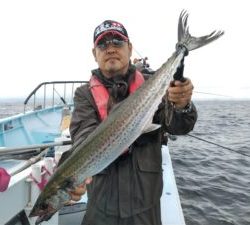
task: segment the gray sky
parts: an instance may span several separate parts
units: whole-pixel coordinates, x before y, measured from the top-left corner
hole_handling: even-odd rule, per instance
[[[199,98],[215,97],[201,94],[196,92],[207,92],[230,96],[237,98],[250,98],[250,78],[248,66],[250,63],[248,59],[250,50],[249,42],[250,38],[249,24],[250,18],[247,0],[230,1],[226,0],[211,0],[207,1],[197,0],[173,0],[137,1],[133,0],[121,1],[113,0],[99,1],[95,0],[85,1],[45,0],[41,1],[33,0],[0,0],[0,98],[7,97],[27,96],[38,84],[45,81],[64,80],[88,80],[92,69],[96,67],[91,50],[93,46],[93,29],[105,19],[112,19],[123,23],[137,52],[141,55],[149,57],[149,62],[152,68],[156,69],[164,63],[171,55],[174,50],[177,39],[177,24],[179,15],[182,9],[186,9],[190,14],[189,19],[190,33],[195,36],[205,35],[216,29],[225,30],[225,35],[214,43],[190,53],[185,62],[185,75],[191,78],[195,87],[194,97]],[[134,57],[140,57],[135,52]]]

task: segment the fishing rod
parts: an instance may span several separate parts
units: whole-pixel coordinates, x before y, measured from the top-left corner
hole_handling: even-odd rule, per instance
[[[43,151],[38,155],[34,157],[33,157],[26,161],[24,165],[20,168],[12,172],[8,173],[8,172],[5,168],[1,168],[0,166],[0,192],[3,192],[8,188],[11,177],[26,169],[27,168],[32,165],[39,161],[43,156],[45,156],[48,150],[44,151]]]
[[[60,142],[55,142],[40,144],[31,145],[19,147],[10,147],[1,149],[0,153],[0,157],[2,156],[14,154],[25,153],[33,151],[36,151],[51,147],[66,145],[72,144],[72,141],[58,141]]]
[[[57,142],[44,144],[38,145],[33,145],[24,147],[14,148],[4,148],[5,152],[2,154],[0,155],[8,154],[5,150],[10,151],[13,153],[14,150],[19,151],[19,153],[21,153],[20,151],[25,151],[26,153],[25,148],[26,148],[29,150],[40,148],[41,152],[36,156],[33,157],[26,161],[24,165],[20,168],[14,171],[9,173],[5,168],[0,167],[0,192],[1,192],[5,191],[8,187],[11,177],[26,169],[27,168],[32,165],[39,161],[40,159],[48,153],[50,147],[66,145],[72,144],[72,141],[60,141],[62,142]]]
[[[239,152],[231,148],[227,147],[224,146],[210,141],[204,139],[196,136],[195,135],[187,134],[187,136],[194,138],[207,143],[214,145],[219,147],[230,151],[238,154],[246,156],[250,158],[250,155],[246,154],[242,152]]]

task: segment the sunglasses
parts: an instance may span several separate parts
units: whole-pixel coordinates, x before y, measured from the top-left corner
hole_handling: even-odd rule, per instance
[[[96,46],[97,47],[102,50],[106,50],[110,44],[114,47],[119,48],[123,47],[125,43],[126,41],[127,43],[127,40],[123,40],[115,38],[114,38],[110,40],[107,40],[103,39],[98,42]]]

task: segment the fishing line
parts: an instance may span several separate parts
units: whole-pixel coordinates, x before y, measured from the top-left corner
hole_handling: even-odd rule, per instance
[[[250,155],[240,152],[237,151],[228,147],[223,146],[218,144],[204,139],[190,134],[188,134],[186,135],[191,137],[207,143],[212,144],[214,145],[222,148],[233,152],[238,154],[246,156],[250,158]]]
[[[134,46],[133,45],[133,50],[138,54],[140,58],[144,58],[143,57],[139,52],[139,51],[136,50]]]
[[[235,97],[231,96],[219,94],[206,92],[194,91],[193,92],[201,94],[211,95],[225,97],[229,98],[233,98]]]

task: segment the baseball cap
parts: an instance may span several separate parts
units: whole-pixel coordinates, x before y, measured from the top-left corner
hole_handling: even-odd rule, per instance
[[[125,28],[122,24],[116,21],[112,20],[106,20],[103,22],[95,28],[94,33],[94,44],[96,45],[101,38],[105,35],[109,33],[115,34],[121,36],[123,39],[128,40],[128,38],[129,40],[127,31]]]

